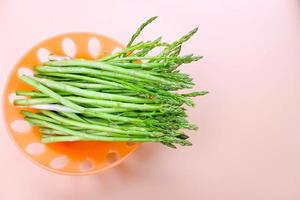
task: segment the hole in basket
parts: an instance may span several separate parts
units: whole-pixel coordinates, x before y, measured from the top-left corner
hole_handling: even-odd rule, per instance
[[[97,58],[95,57],[99,56],[101,49],[101,45],[98,39],[94,38],[90,38],[88,42],[88,49],[90,54],[93,58]]]
[[[43,144],[39,143],[32,143],[26,146],[26,152],[32,155],[37,155],[42,154],[45,150],[45,146]]]
[[[60,169],[62,168],[67,164],[68,160],[67,156],[63,155],[63,156],[56,157],[52,160],[50,164],[52,168],[56,169]]]
[[[113,49],[111,53],[112,54],[119,52],[123,49],[119,47],[117,47]]]
[[[47,62],[49,59],[50,52],[46,49],[44,48],[42,48],[38,50],[37,55],[38,57],[41,62]]]
[[[137,144],[135,143],[137,142],[126,142],[127,146],[131,147]]]
[[[76,53],[76,46],[73,40],[69,38],[65,38],[62,42],[62,47],[64,51],[67,56],[74,57]]]
[[[83,172],[91,170],[93,167],[93,162],[89,159],[85,159],[87,160],[82,161],[79,166],[79,171]]]
[[[18,75],[19,77],[23,75],[32,76],[33,76],[34,73],[33,72],[31,69],[25,67],[21,67],[18,71]]]
[[[116,162],[119,158],[119,156],[118,152],[114,151],[110,151],[110,153],[109,151],[106,157],[107,162],[111,164],[112,163]]]
[[[31,128],[30,124],[27,121],[23,120],[16,120],[12,122],[11,125],[10,125],[13,130],[19,133],[24,133],[28,132]]]
[[[26,99],[26,97],[25,96],[21,96],[14,94],[16,93],[11,93],[10,95],[9,93],[8,99],[11,104],[13,104],[14,100],[21,99]]]
[[[52,61],[59,61],[66,60],[70,60],[71,58],[67,56],[62,56],[51,54],[49,56],[49,60]]]

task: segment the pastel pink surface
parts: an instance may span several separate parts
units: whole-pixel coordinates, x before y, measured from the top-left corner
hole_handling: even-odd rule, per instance
[[[15,147],[9,138],[3,125],[1,123],[0,142],[0,200],[8,200],[92,199],[158,199],[253,200],[283,200],[300,200],[300,159],[300,129],[299,125],[300,101],[300,36],[300,5],[298,0],[283,1],[279,0],[227,1],[218,0],[162,1],[157,0],[147,1],[90,1],[67,1],[1,0],[0,5],[0,78],[2,90],[8,73],[20,57],[31,47],[40,41],[54,35],[66,32],[83,31],[100,33],[125,42],[141,21],[153,15],[159,15],[158,21],[145,31],[143,38],[153,38],[162,35],[169,40],[173,40],[195,26],[200,26],[199,33],[186,45],[185,52],[194,52],[205,56],[203,60],[185,67],[184,71],[192,74],[200,89],[207,89],[212,92],[207,96],[197,99],[197,107],[190,110],[190,120],[200,125],[200,130],[192,136],[193,146],[176,150],[168,149],[158,144],[145,144],[123,163],[115,168],[93,176],[81,177],[60,176],[41,169],[26,159]]]

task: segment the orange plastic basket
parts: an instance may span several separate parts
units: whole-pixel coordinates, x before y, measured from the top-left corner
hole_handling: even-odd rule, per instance
[[[25,54],[14,67],[9,77],[4,91],[3,102],[3,113],[5,122],[9,133],[14,142],[25,155],[37,164],[42,167],[53,172],[68,175],[83,175],[92,174],[113,167],[122,161],[131,153],[138,148],[138,144],[134,143],[118,142],[67,142],[47,144],[40,143],[40,134],[36,127],[32,127],[24,120],[19,111],[25,108],[13,106],[13,100],[16,98],[15,91],[20,90],[31,90],[32,88],[19,80],[19,75],[33,73],[33,67],[40,64],[48,58],[48,54],[52,53],[56,55],[63,55],[72,56],[78,58],[92,59],[104,56],[110,54],[116,49],[122,48],[121,44],[107,37],[98,34],[88,33],[67,33],[50,38],[36,45]]]

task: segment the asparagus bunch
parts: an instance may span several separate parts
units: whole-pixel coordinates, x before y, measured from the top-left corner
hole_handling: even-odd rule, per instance
[[[37,66],[33,77],[22,75],[20,79],[35,89],[31,91],[16,91],[17,95],[27,96],[28,98],[15,100],[14,105],[36,108],[38,112],[21,111],[25,119],[33,125],[38,126],[41,133],[43,143],[74,141],[120,141],[143,142],[159,142],[170,147],[176,148],[175,144],[186,146],[191,145],[182,129],[196,130],[197,126],[188,122],[184,105],[195,106],[191,98],[207,94],[207,91],[199,91],[182,94],[177,90],[191,88],[195,85],[190,76],[179,71],[178,66],[198,60],[202,57],[191,54],[182,56],[180,54],[182,44],[197,32],[197,28],[189,32],[178,40],[171,43],[162,42],[161,36],[153,41],[143,41],[135,43],[136,39],[147,25],[157,18],[153,17],[142,24],[133,35],[126,47],[121,51],[97,60],[73,59],[56,59],[46,62],[41,66]],[[153,56],[148,54],[156,48],[162,48],[161,52]]]

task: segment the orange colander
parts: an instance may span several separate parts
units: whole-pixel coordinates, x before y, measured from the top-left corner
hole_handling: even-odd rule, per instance
[[[78,58],[93,59],[110,54],[115,50],[122,48],[122,45],[116,41],[102,35],[90,33],[67,33],[50,38],[36,45],[25,54],[14,67],[9,77],[4,91],[3,110],[4,119],[9,133],[14,142],[25,155],[37,164],[42,167],[53,172],[69,175],[84,175],[91,174],[113,167],[122,161],[139,146],[135,143],[117,142],[67,142],[47,144],[40,143],[40,135],[36,127],[32,127],[24,120],[20,113],[23,108],[17,107],[13,105],[13,100],[21,97],[15,96],[15,91],[20,90],[28,90],[33,89],[18,79],[21,74],[29,74],[33,73],[33,67],[47,60],[50,53],[57,55],[64,55]]]

